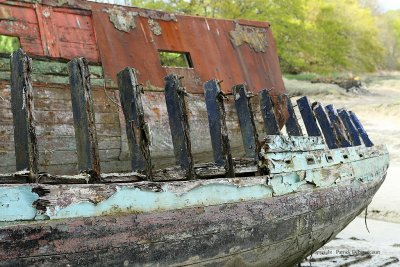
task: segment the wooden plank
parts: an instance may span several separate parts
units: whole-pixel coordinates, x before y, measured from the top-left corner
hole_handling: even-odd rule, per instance
[[[50,150],[44,149],[39,151],[40,158],[39,163],[42,166],[58,165],[73,164],[77,164],[77,156],[76,149],[72,146],[65,148],[69,150]],[[115,161],[119,161],[120,148],[114,148],[112,149],[99,149],[99,158],[102,163]]]
[[[308,136],[321,136],[321,133],[315,118],[309,101],[307,97],[305,96],[297,100],[297,104],[304,123]]]
[[[35,111],[35,117],[36,121],[41,123],[56,124],[73,124],[73,115],[72,110],[70,111],[56,111],[48,110],[46,111]],[[97,124],[116,124],[116,123],[118,119],[118,114],[108,113],[97,113],[97,111],[95,115],[96,123]]]
[[[350,117],[353,123],[362,139],[366,147],[370,147],[374,146],[374,145],[370,139],[364,128],[358,118],[354,112],[350,111],[349,110]]]
[[[37,5],[36,9],[38,21],[39,21],[42,43],[44,51],[44,54],[53,57],[57,58],[61,56],[61,48],[60,48],[57,35],[58,35],[57,27],[53,23],[52,16],[53,18],[53,11],[51,6]]]
[[[10,71],[10,59],[7,57],[0,57],[0,71]]]
[[[47,124],[38,124],[36,131],[38,136],[48,135],[61,136],[74,136],[75,132],[73,125],[63,124],[51,124],[45,123]],[[120,127],[118,123],[114,124],[96,124],[97,135],[102,138],[107,137],[120,137]],[[9,129],[5,129],[4,132],[10,134],[12,134]],[[0,132],[1,135],[1,129]]]
[[[72,111],[71,107],[71,103],[70,99],[66,100],[55,99],[41,98],[35,98],[35,107],[39,110],[43,112],[47,111],[50,112],[70,112]],[[98,101],[94,97],[94,103],[95,101],[96,105],[94,105],[94,110],[96,113],[107,114],[114,114],[114,110],[110,104],[104,101]],[[68,93],[69,95],[69,92],[65,92]]]
[[[298,122],[297,117],[294,110],[290,97],[288,95],[284,95],[283,98],[283,102],[286,102],[286,104],[288,112],[288,117],[285,124],[287,133],[290,136],[301,136],[303,135],[302,130]],[[278,102],[282,103],[281,101]]]
[[[50,51],[49,51],[47,42],[48,42],[47,38],[47,34],[49,34],[45,31],[48,30],[46,24],[45,25],[45,20],[43,14],[43,10],[41,5],[40,5],[35,8],[35,9],[38,25],[41,43],[42,49],[42,54],[45,56],[50,56]]]
[[[63,26],[59,26],[58,28],[59,34],[59,42],[72,43],[91,45],[95,45],[96,46],[97,44],[93,30],[94,29],[88,29],[88,30],[77,28],[71,28]]]
[[[174,150],[175,158],[177,163],[185,172],[185,176],[190,179],[193,178],[194,173],[193,164],[194,164],[191,150],[190,131],[186,103],[185,98],[186,92],[181,82],[181,78],[174,74],[171,74],[165,77],[165,97],[168,115],[169,117],[169,122]]]
[[[34,93],[35,99],[46,99],[63,100],[67,102],[71,101],[71,96],[69,92],[65,88],[53,87],[42,86],[44,85],[35,87],[35,95]]]
[[[40,151],[40,159],[39,163],[42,167],[46,167],[52,165],[63,165],[74,164],[76,167],[77,161],[77,154],[76,150],[66,150],[62,151],[56,150],[44,150]]]
[[[316,118],[318,122],[324,136],[326,144],[327,144],[330,149],[338,148],[338,146],[336,143],[336,137],[330,121],[324,109],[320,103],[317,103],[313,104],[313,111]]]
[[[0,120],[2,125],[6,124],[7,122],[11,122],[13,121],[13,117],[12,112],[10,108],[0,108]]]
[[[37,20],[35,12],[36,11],[32,8],[17,6],[12,6],[1,4],[0,5],[0,20],[20,21],[34,24],[36,23],[37,25]]]
[[[20,37],[20,43],[22,48],[29,54],[39,55],[43,55],[43,51],[41,42],[40,37],[38,24],[34,23],[30,23],[18,20],[0,20],[0,34]]]
[[[280,129],[278,124],[277,121],[272,102],[272,98],[269,94],[267,89],[265,89],[261,91],[260,96],[260,107],[262,115],[264,122],[265,130],[268,136],[269,135],[280,135]]]
[[[72,106],[74,121],[75,134],[77,147],[78,161],[78,167],[80,172],[90,173],[94,179],[98,179],[100,175],[100,164],[96,130],[95,121],[95,115],[93,109],[93,101],[91,93],[90,76],[87,61],[83,58],[72,59],[68,64],[70,75],[70,82]]]
[[[258,160],[259,143],[258,139],[258,135],[255,123],[253,109],[250,100],[252,96],[247,90],[246,85],[242,84],[233,87],[232,89],[235,101],[235,105],[241,131],[244,148],[246,155],[246,157],[251,158]]]
[[[12,150],[6,151],[2,151],[1,156],[2,159],[0,161],[0,167],[14,166],[14,168],[12,169],[13,173],[16,169],[16,165],[15,167],[16,161],[16,155],[14,149]]]
[[[35,107],[39,110],[43,112],[49,111],[56,112],[70,112],[72,111],[71,107],[71,103],[70,99],[68,100],[51,99],[45,98],[35,98]]]
[[[131,154],[131,166],[133,171],[146,174],[147,179],[152,180],[152,167],[150,151],[150,137],[147,123],[145,122],[141,96],[141,89],[140,89],[135,70],[131,68],[127,68],[117,74],[121,104],[125,118],[128,142]]]
[[[337,138],[338,145],[341,147],[350,147],[351,145],[350,141],[348,139],[347,132],[346,134],[345,128],[341,120],[340,119],[336,110],[332,104],[325,106],[326,113],[327,112],[331,122]]]
[[[32,43],[21,43],[21,48],[25,50],[27,54],[34,56],[43,56],[43,50],[41,45],[39,44],[41,43],[30,44]]]
[[[14,149],[15,149],[14,145],[14,141],[12,136],[1,136],[0,134],[0,155],[2,156],[6,154],[8,152],[13,152],[14,154]],[[15,165],[15,158],[14,161],[12,164],[13,165]]]
[[[339,109],[338,112],[338,114],[341,119],[350,137],[351,142],[353,146],[357,146],[361,145],[361,142],[359,134],[353,123],[347,110],[343,109]]]
[[[11,59],[11,97],[13,117],[16,164],[17,171],[29,170],[29,178],[33,181],[35,179],[38,172],[38,152],[34,118],[33,89],[30,74],[31,76],[31,59],[24,53],[21,48],[12,54]]]
[[[66,27],[74,29],[78,29],[87,30],[93,31],[93,27],[92,22],[90,15],[91,14],[77,14],[78,12],[74,13],[76,14],[70,13],[65,13],[66,9],[62,9],[62,10],[54,8],[53,9],[53,17],[54,25],[58,27]]]
[[[90,62],[99,62],[100,58],[99,53],[97,49],[97,45],[93,44],[87,44],[77,43],[65,42],[59,41],[59,45],[61,50],[60,52],[60,56],[64,58],[69,58],[85,56]]]
[[[26,38],[31,38],[35,39],[40,40],[40,38],[38,24],[30,23],[14,20],[0,20],[0,33],[12,36],[23,36]]]
[[[230,143],[228,135],[228,131],[226,125],[226,114],[224,105],[223,101],[224,95],[220,87],[220,82],[216,79],[208,81],[204,84],[205,98],[208,116],[209,126],[213,151],[214,160],[217,166],[223,166],[226,170],[226,177],[235,177],[234,166],[231,152]]]
[[[76,152],[76,147],[75,138],[72,134],[71,136],[40,136],[38,140],[39,148],[39,152],[43,152],[48,151],[49,153],[56,150],[61,151],[72,151]]]
[[[39,151],[47,151],[45,150],[52,151],[56,150],[63,151],[76,151],[75,137],[73,135],[69,136],[63,136],[57,135],[59,136],[41,136],[38,140],[39,147]],[[117,149],[119,150],[121,146],[121,142],[120,137],[105,137],[98,140],[99,151],[113,149]],[[7,140],[4,142],[0,141],[0,150],[10,147],[9,143],[14,141],[12,140]]]
[[[67,63],[63,62],[59,62],[52,60],[53,61],[48,61],[33,59],[32,62],[32,73],[35,74],[51,75],[60,76],[64,76],[68,77],[69,76]],[[103,78],[103,70],[102,66],[90,65],[89,68],[91,74],[91,78]],[[10,71],[10,62],[8,57],[0,57],[0,71]],[[24,38],[23,36],[19,39]],[[36,43],[33,44],[36,45]]]

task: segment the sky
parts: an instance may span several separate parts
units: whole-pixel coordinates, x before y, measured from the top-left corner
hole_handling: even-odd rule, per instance
[[[383,11],[393,10],[398,9],[400,9],[400,0],[378,0]]]

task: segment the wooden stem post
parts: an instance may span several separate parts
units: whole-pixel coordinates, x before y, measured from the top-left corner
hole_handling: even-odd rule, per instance
[[[314,106],[313,110],[316,118],[319,123],[320,126],[325,139],[325,141],[329,148],[332,149],[338,148],[338,146],[336,142],[336,136],[328,116],[320,103],[316,103]]]
[[[100,178],[100,165],[99,154],[95,121],[95,115],[93,109],[93,103],[90,80],[90,74],[87,60],[83,58],[75,58],[68,63],[70,79],[70,83],[72,106],[74,122],[75,136],[77,148],[78,162],[78,167],[80,172],[85,172],[90,174],[92,178],[96,180]]]
[[[289,116],[288,117],[285,124],[287,132],[289,136],[301,136],[303,135],[302,130],[298,122],[292,103],[290,98],[286,95],[283,97],[285,97],[288,113]]]
[[[244,148],[247,157],[253,158],[258,161],[258,154],[259,148],[258,135],[255,124],[253,110],[251,105],[250,98],[252,97],[247,90],[245,85],[241,84],[233,87],[232,89],[235,101],[235,105],[237,113],[239,120]]]
[[[311,105],[307,97],[305,96],[297,100],[297,104],[304,123],[308,136],[321,136],[321,134],[320,130],[318,126],[312,110]]]
[[[349,142],[348,137],[343,124],[339,117],[337,112],[333,105],[331,104],[325,107],[326,112],[327,112],[331,122],[337,138],[337,142],[340,147],[350,147],[351,143]]]
[[[212,146],[213,150],[214,160],[217,166],[224,166],[226,171],[226,177],[235,177],[234,166],[230,146],[226,124],[226,114],[223,101],[224,95],[220,88],[220,82],[214,79],[209,81],[204,84],[205,94],[205,98],[208,115],[209,124]]]
[[[16,171],[29,171],[29,175],[31,182],[36,179],[38,172],[38,152],[34,118],[34,113],[33,90],[31,78],[31,59],[24,53],[22,49],[19,49],[12,54],[11,59],[11,101],[13,117],[16,164]]]
[[[338,114],[346,129],[349,134],[351,141],[351,142],[353,146],[357,146],[361,145],[361,141],[359,135],[359,134],[353,123],[347,110],[343,109],[339,109],[338,112]]]
[[[374,145],[370,139],[364,128],[358,118],[354,112],[350,111],[349,110],[350,117],[357,130],[363,141],[365,146],[367,147],[371,147]]]
[[[131,162],[132,170],[141,173],[146,173],[147,179],[152,180],[152,167],[150,151],[150,135],[147,123],[145,121],[144,113],[141,96],[142,91],[138,82],[136,71],[131,68],[126,68],[117,74],[120,94],[120,98],[122,107],[126,122],[126,127],[128,143],[131,154]]]
[[[165,95],[166,103],[169,119],[169,121],[174,149],[175,159],[182,169],[186,171],[186,174],[189,179],[194,177],[194,164],[191,150],[190,131],[185,98],[186,92],[183,86],[182,86],[180,77],[174,74],[171,74],[165,77]]]
[[[260,107],[264,123],[265,130],[267,135],[280,135],[280,129],[278,124],[277,121],[272,102],[272,98],[269,94],[267,89],[265,89],[261,91],[260,96]]]

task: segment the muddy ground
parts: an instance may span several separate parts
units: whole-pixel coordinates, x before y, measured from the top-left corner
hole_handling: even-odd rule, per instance
[[[337,108],[344,107],[355,112],[360,119],[374,143],[387,144],[391,160],[387,178],[368,208],[367,223],[370,233],[367,231],[364,220],[364,213],[357,218],[334,240],[303,262],[301,266],[400,266],[400,158],[400,73],[391,72],[365,76],[360,78],[365,82],[369,92],[361,94],[349,93],[335,85],[319,84],[311,84],[307,82],[291,80],[284,80],[289,92],[296,95],[308,95],[313,100],[328,104],[333,103]]]

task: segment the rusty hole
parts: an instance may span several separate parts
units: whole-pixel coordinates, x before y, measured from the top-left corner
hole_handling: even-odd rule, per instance
[[[344,154],[343,157],[344,159],[348,159],[348,155],[346,154]]]
[[[310,157],[308,158],[307,159],[307,164],[310,165],[315,164],[315,162],[314,158]]]
[[[359,157],[362,158],[363,158],[363,154],[359,154]]]
[[[190,52],[165,51],[159,51],[159,55],[161,64],[164,67],[172,67],[189,68],[193,68],[193,62],[191,58]]]
[[[291,164],[292,161],[290,160],[285,160],[286,165],[287,164]]]

